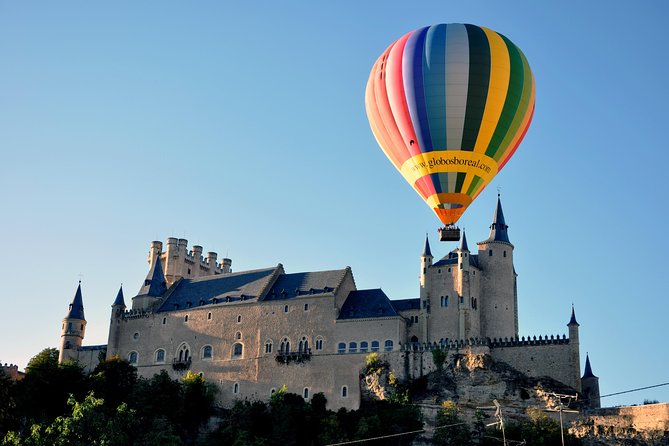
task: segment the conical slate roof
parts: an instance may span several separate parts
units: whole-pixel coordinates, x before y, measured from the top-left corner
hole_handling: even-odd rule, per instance
[[[143,286],[137,295],[145,295],[157,297],[162,296],[165,292],[167,288],[160,255],[157,254],[153,267],[149,272]]]
[[[568,325],[574,325],[572,324],[579,325],[576,319],[575,315],[574,306],[572,305],[571,317],[569,322]]]
[[[427,234],[426,235],[424,250],[422,256],[423,257],[432,257],[431,248],[430,250],[429,240]]]
[[[586,354],[586,359],[584,375],[583,374],[582,379],[589,378],[597,378],[593,373],[591,367],[588,354]]]
[[[509,225],[506,225],[502,208],[501,203],[501,199],[498,193],[498,198],[495,212],[492,223],[490,227],[490,233],[489,237],[485,242],[495,241],[499,241],[503,242],[510,243],[507,230]]]
[[[460,248],[459,246],[460,251],[469,251],[468,246],[464,229],[463,229],[462,233],[462,237],[460,243]]]
[[[83,302],[80,281],[72,302],[69,306],[69,309],[65,319],[74,319],[85,320]]]
[[[125,307],[124,297],[123,293],[122,284],[121,287],[119,289],[118,293],[114,302],[112,305],[113,306],[120,306]]]

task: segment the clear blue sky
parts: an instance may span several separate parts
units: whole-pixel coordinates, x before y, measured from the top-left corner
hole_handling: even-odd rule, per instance
[[[59,344],[60,324],[81,276],[88,329],[85,344],[106,343],[110,306],[122,281],[128,298],[136,293],[147,271],[146,257],[150,241],[175,236],[232,258],[235,271],[282,264],[291,272],[352,266],[358,288],[382,287],[392,299],[418,296],[419,257],[426,231],[431,234],[434,255],[443,256],[453,247],[436,242],[437,219],[388,162],[370,132],[364,110],[364,88],[373,62],[389,43],[410,30],[434,23],[466,22],[486,26],[506,35],[524,51],[536,77],[537,99],[533,124],[515,156],[460,220],[472,244],[486,237],[499,185],[518,271],[521,335],[565,334],[572,301],[581,325],[582,362],[588,351],[603,394],[669,381],[669,362],[665,342],[669,310],[667,299],[667,124],[669,100],[666,21],[669,14],[667,2],[449,2],[439,1],[244,2],[0,2],[0,237],[1,302],[0,361],[24,365],[40,349]],[[604,399],[606,405],[642,402],[644,398],[669,401],[669,387]]]

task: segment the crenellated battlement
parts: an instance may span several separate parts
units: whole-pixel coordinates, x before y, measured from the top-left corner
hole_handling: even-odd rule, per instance
[[[492,348],[511,347],[521,347],[539,345],[564,344],[568,344],[570,340],[564,334],[560,335],[555,335],[535,336],[508,338],[480,338],[476,337],[465,339],[456,340],[450,339],[443,339],[438,342],[428,343],[407,343],[401,347],[401,351],[429,351],[437,349],[445,350],[452,349],[460,349],[468,347],[488,347]]]
[[[191,250],[188,249],[188,240],[171,237],[166,240],[165,250],[163,252],[163,243],[160,241],[152,241],[148,257],[148,262],[151,268],[152,268],[156,258],[159,254],[163,265],[166,281],[169,286],[181,278],[195,278],[213,275],[226,274],[232,272],[232,260],[228,258],[224,258],[218,263],[218,253],[210,251],[203,255],[203,247],[199,245],[193,245]]]
[[[16,381],[23,379],[25,373],[18,371],[18,365],[9,363],[11,364],[4,363],[4,365],[0,364],[2,368],[2,372],[10,378],[11,380]]]

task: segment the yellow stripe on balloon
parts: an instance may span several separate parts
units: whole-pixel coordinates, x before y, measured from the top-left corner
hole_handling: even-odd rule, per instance
[[[418,179],[426,175],[445,172],[455,172],[468,174],[472,176],[476,175],[482,178],[485,184],[489,183],[498,171],[498,162],[482,153],[466,151],[452,151],[434,151],[416,155],[404,162],[400,170],[401,173],[409,184],[414,185]]]

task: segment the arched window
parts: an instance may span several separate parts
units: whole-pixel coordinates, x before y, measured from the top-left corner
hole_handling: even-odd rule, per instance
[[[349,345],[349,353],[353,353],[357,352],[357,343],[355,342],[350,342]]]
[[[138,362],[138,353],[135,351],[133,351],[129,353],[128,357],[128,361],[131,365],[136,366]]]
[[[322,351],[323,349],[323,338],[319,336],[316,339],[315,343],[315,347],[317,351]]]
[[[240,388],[239,383],[234,383],[233,388],[233,394],[239,394],[239,392]]]
[[[236,332],[235,336],[235,340],[240,340],[242,339],[242,335],[241,332]]]
[[[275,392],[276,394],[276,388],[271,388],[270,393],[270,398]]]
[[[165,325],[166,325],[166,318],[165,316],[162,320],[162,324]]]
[[[384,346],[384,350],[387,351],[392,351],[393,349],[393,341],[391,340],[386,340]]]
[[[368,342],[366,341],[361,341],[360,344],[360,352],[362,353],[366,353],[368,350]]]
[[[271,354],[273,345],[272,340],[267,340],[265,344],[265,354]]]
[[[305,400],[309,400],[309,388],[307,387],[305,387],[303,391],[303,397]]]
[[[374,352],[378,352],[380,349],[380,342],[375,340],[371,342],[371,351]]]
[[[307,353],[309,348],[309,344],[307,339],[304,335],[300,340],[298,346],[298,352],[301,353]]]
[[[338,345],[338,353],[340,353],[341,354],[346,352],[346,343],[340,342]]]
[[[289,311],[289,307],[288,305],[284,305],[284,313],[288,313]]]
[[[184,320],[184,322],[188,322],[189,316],[190,315],[185,315]]]
[[[290,353],[290,343],[288,339],[286,338],[284,338],[281,343],[280,346],[280,353],[282,354],[286,354]]]
[[[211,360],[213,355],[213,349],[211,345],[205,345],[202,349],[201,354],[201,358],[204,360]]]
[[[341,394],[342,398],[347,398],[348,396],[348,390],[347,386],[342,386],[341,390]]]
[[[187,362],[191,358],[190,353],[190,348],[188,344],[186,343],[182,343],[177,350],[177,353],[176,357],[179,363],[180,362]]]
[[[242,319],[242,317],[243,316],[239,315],[237,317],[237,323],[241,323]]]
[[[240,343],[235,343],[234,345],[233,343],[232,354],[232,358],[234,359],[238,359],[242,357],[243,355],[243,345]]]
[[[165,361],[165,350],[161,349],[157,349],[159,350],[156,350],[154,358],[154,363],[157,364],[163,364]]]
[[[210,311],[207,316],[207,320],[211,320],[212,318],[212,314]]]

